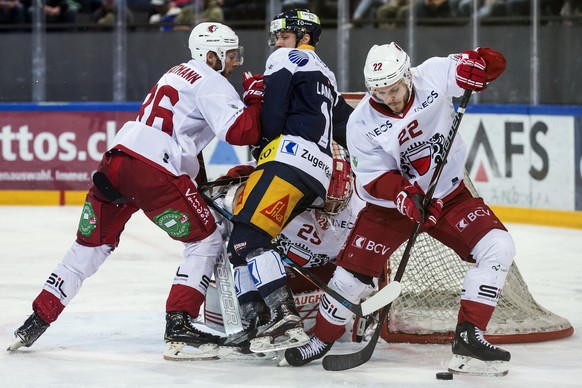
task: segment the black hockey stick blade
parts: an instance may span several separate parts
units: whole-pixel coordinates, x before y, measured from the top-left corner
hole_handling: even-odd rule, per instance
[[[367,362],[371,357],[376,347],[381,331],[381,327],[388,316],[390,304],[381,311],[379,318],[378,324],[371,338],[365,347],[355,353],[343,354],[338,354],[328,355],[323,358],[322,363],[324,369],[330,371],[341,371],[351,369],[359,366]]]

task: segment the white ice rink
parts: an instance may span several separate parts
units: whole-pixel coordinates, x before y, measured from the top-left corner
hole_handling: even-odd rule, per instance
[[[171,240],[140,213],[128,223],[119,247],[94,276],[86,281],[78,296],[70,303],[61,316],[31,348],[11,353],[0,349],[0,387],[156,387],[186,385],[194,387],[396,387],[582,387],[582,230],[508,224],[517,245],[517,264],[535,299],[546,308],[570,320],[575,329],[574,336],[551,342],[503,346],[513,354],[509,375],[499,378],[456,376],[453,381],[437,381],[434,373],[445,370],[450,357],[449,345],[420,345],[379,343],[371,360],[361,367],[342,372],[326,372],[318,361],[301,368],[277,367],[268,361],[227,361],[171,362],[162,360],[165,300],[175,271],[181,260],[181,244]],[[0,345],[5,348],[13,342],[13,332],[31,312],[31,303],[47,278],[75,238],[80,207],[0,207]],[[350,352],[360,348],[362,344],[344,344],[335,345],[331,352]]]

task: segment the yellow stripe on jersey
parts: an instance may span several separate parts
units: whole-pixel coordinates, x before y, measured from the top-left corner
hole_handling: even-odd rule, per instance
[[[242,191],[235,200],[234,209],[234,215],[237,215],[242,209],[248,197],[248,194],[252,191],[263,174],[264,170],[254,170],[248,178],[244,186]]]
[[[264,148],[260,154],[257,164],[258,166],[264,163],[269,162],[275,160],[279,148],[280,142],[281,144],[282,135],[280,135],[273,140],[266,146]]]

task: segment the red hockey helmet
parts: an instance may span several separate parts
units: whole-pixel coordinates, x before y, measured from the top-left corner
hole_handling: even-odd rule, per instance
[[[324,211],[331,215],[335,215],[342,211],[347,205],[351,197],[353,190],[353,178],[350,163],[343,159],[334,158],[332,175],[327,194]]]

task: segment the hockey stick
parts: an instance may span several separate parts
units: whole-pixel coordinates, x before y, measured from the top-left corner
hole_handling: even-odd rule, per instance
[[[360,317],[364,317],[376,311],[390,303],[400,295],[401,290],[400,283],[390,284],[380,290],[361,304],[353,303],[331,288],[316,276],[292,260],[280,250],[277,250],[283,261],[308,280],[323,290],[338,302]],[[203,192],[200,192],[206,202],[228,220],[232,220],[232,215]]]
[[[226,336],[228,337],[236,333],[243,331],[243,327],[240,312],[240,308],[236,293],[234,286],[234,282],[230,263],[228,262],[225,245],[223,244],[221,255],[218,258],[214,269],[216,284],[220,302],[220,307],[223,318],[223,324]]]
[[[239,177],[229,178],[225,178],[218,180],[217,180],[210,182],[205,182],[200,184],[198,188],[198,189],[201,193],[212,188],[220,186],[224,186],[231,185],[237,183],[241,183],[247,180],[249,176],[241,176]]]
[[[324,369],[332,371],[341,371],[357,367],[367,362],[371,357],[374,351],[381,333],[382,327],[388,315],[392,302],[390,302],[381,312],[379,317],[378,324],[370,340],[366,346],[360,350],[354,353],[346,354],[328,355],[323,358],[322,363]],[[472,90],[466,90],[460,102],[445,144],[445,150],[442,159],[436,168],[428,189],[423,201],[423,208],[427,210],[443,170],[447,162],[449,152],[459,127],[460,123],[472,94]],[[410,257],[411,250],[419,234],[421,223],[416,223],[412,233],[405,248],[404,252],[393,281],[388,284],[400,283]]]

